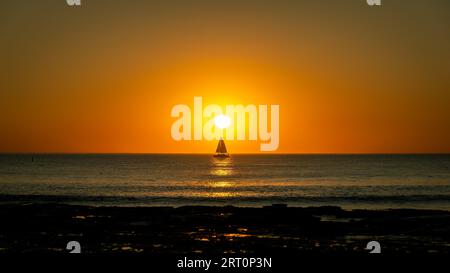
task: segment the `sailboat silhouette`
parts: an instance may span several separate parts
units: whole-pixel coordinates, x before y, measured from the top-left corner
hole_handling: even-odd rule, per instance
[[[229,153],[228,153],[224,142],[223,139],[220,139],[218,145],[216,149],[216,154],[215,152],[214,157],[229,157]]]

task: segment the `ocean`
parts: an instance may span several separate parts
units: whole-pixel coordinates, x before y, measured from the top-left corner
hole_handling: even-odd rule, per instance
[[[234,155],[229,158],[221,159],[214,158],[210,155],[106,154],[99,155],[63,154],[1,154],[0,159],[0,203],[57,203],[102,206],[182,206],[186,205],[243,206],[262,206],[282,203],[291,206],[339,206],[350,209],[384,209],[388,208],[437,209],[450,210],[450,155]]]

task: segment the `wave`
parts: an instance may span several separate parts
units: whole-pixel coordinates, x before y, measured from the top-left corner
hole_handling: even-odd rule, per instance
[[[259,203],[263,204],[272,203],[285,203],[289,204],[302,203],[312,203],[329,204],[342,202],[373,203],[407,203],[438,202],[450,205],[450,195],[446,194],[436,195],[399,195],[401,196],[375,195],[343,196],[303,196],[299,197],[291,196],[277,196],[265,197],[255,196],[223,197],[219,196],[211,197],[185,196],[178,196],[174,197],[162,196],[101,196],[53,195],[14,195],[2,194],[0,197],[0,203],[86,203],[95,204],[100,206],[104,203],[110,203],[127,205],[128,204],[145,204],[150,205],[163,203],[176,205],[181,203],[195,205],[205,202],[212,203],[216,203],[231,202],[237,205],[241,203]]]

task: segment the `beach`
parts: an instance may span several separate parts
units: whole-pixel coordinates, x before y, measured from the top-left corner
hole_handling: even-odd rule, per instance
[[[381,245],[382,253],[389,255],[414,254],[448,254],[450,250],[450,211],[397,209],[389,210],[344,210],[338,207],[289,207],[282,204],[255,208],[226,206],[144,207],[101,207],[55,204],[11,204],[0,206],[0,215],[2,222],[0,229],[0,253],[67,253],[66,244],[70,241],[78,241],[81,245],[82,254],[140,254],[201,255],[217,256],[222,255],[279,255],[284,253],[288,255],[305,254],[341,254],[356,255],[368,253],[366,246],[369,241],[378,241]]]

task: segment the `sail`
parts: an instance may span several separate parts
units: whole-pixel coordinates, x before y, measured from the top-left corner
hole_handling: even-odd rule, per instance
[[[218,144],[216,151],[216,153],[227,153],[227,151],[224,141],[221,139]]]
[[[227,153],[227,150],[224,142],[222,139],[221,143],[222,143],[221,147],[222,145],[221,149],[222,154],[223,153]]]

